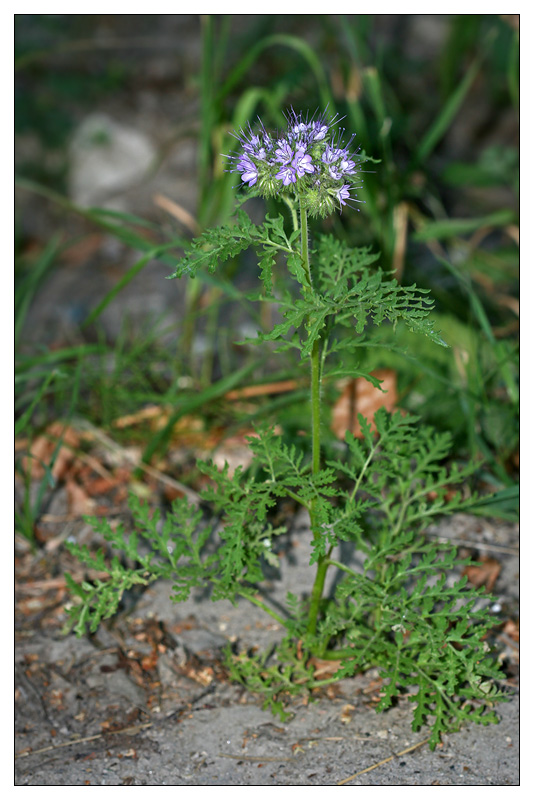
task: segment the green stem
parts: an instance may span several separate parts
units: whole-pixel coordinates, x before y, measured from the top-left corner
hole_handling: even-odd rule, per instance
[[[320,652],[319,657],[323,660],[329,660],[333,661],[351,658],[359,658],[359,651],[355,648],[341,648],[338,650],[324,650]]]
[[[312,435],[312,476],[316,475],[320,470],[321,464],[321,360],[320,343],[318,339],[314,342],[310,356],[311,374],[310,391],[311,395]],[[315,580],[312,589],[307,629],[312,636],[316,631],[318,618],[328,567],[328,556],[318,556]],[[310,266],[308,239],[308,223],[307,212],[299,198],[300,212],[301,246],[301,254],[304,269],[309,286],[304,288],[313,293],[313,285]],[[318,524],[316,510],[316,501],[312,500],[310,504],[310,520],[313,539],[316,544],[323,533]]]
[[[289,209],[291,214],[293,225],[293,229],[295,232],[298,228],[298,218],[295,206],[293,201],[288,198],[287,195],[282,195],[282,200],[285,202]]]
[[[243,590],[239,590],[239,593],[250,602],[258,607],[275,620],[285,628],[286,626],[286,620],[254,595]]]
[[[320,393],[321,385],[320,352],[319,342],[317,339],[313,345],[310,359],[311,361],[311,402],[312,424],[312,474],[315,475],[319,472],[321,464],[320,437],[321,433],[320,427],[321,423],[321,402]]]
[[[310,289],[312,288],[311,272],[309,258],[309,246],[308,239],[309,235],[308,230],[308,222],[307,213],[303,206],[301,198],[299,199],[300,217],[301,245],[301,255],[304,269],[308,278]]]
[[[318,474],[320,468],[320,406],[321,370],[320,347],[319,340],[315,340],[310,358],[311,366],[311,384],[310,388],[311,396],[312,430],[312,475]],[[302,260],[309,286],[309,291],[313,292],[313,285],[309,257],[307,212],[303,207],[301,201],[300,210],[301,236],[301,252]],[[314,530],[314,536],[318,533]]]

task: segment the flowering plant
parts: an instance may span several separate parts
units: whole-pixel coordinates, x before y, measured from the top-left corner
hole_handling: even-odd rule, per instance
[[[264,695],[265,703],[284,718],[289,694],[318,690],[321,686],[376,666],[383,680],[379,711],[408,695],[414,705],[414,730],[431,721],[430,747],[435,747],[443,731],[452,730],[466,719],[484,724],[497,720],[492,706],[504,697],[497,684],[502,675],[490,655],[487,637],[493,625],[489,596],[448,576],[468,562],[457,560],[455,551],[424,536],[429,523],[439,516],[468,508],[472,501],[450,488],[464,483],[475,467],[447,463],[451,437],[434,431],[408,413],[378,411],[372,421],[359,415],[361,438],[347,431],[342,452],[328,440],[322,390],[334,377],[361,375],[379,387],[376,377],[342,363],[343,356],[373,344],[373,330],[382,325],[401,325],[444,345],[429,316],[433,304],[415,286],[403,287],[376,266],[377,257],[367,248],[353,248],[330,235],[316,235],[310,249],[308,216],[322,216],[347,203],[363,159],[341,144],[326,116],[311,119],[290,111],[286,134],[270,134],[260,122],[259,132],[239,132],[240,152],[228,158],[247,190],[286,201],[292,211],[289,223],[281,215],[256,226],[241,208],[232,224],[208,230],[192,242],[172,277],[193,276],[251,249],[257,253],[262,291],[248,296],[251,302],[275,302],[283,320],[251,341],[255,344],[274,342],[278,351],[296,350],[309,372],[309,442],[289,442],[271,426],[261,424],[249,442],[254,457],[250,470],[219,470],[212,462],[198,462],[210,482],[200,495],[214,513],[207,517],[185,498],[177,501],[163,523],[135,498],[130,501],[136,527],[131,534],[100,519],[92,522],[112,546],[134,561],[136,567],[126,567],[115,557],[109,566],[102,550],[95,556],[73,543],[69,549],[92,568],[109,573],[109,580],[69,584],[78,602],[69,609],[78,634],[116,613],[122,594],[132,586],[164,578],[173,580],[173,598],[178,602],[209,583],[213,599],[248,599],[286,631],[274,655],[254,656],[227,649],[229,675]],[[283,567],[275,542],[287,528],[274,520],[283,500],[303,509],[309,515],[312,578],[308,597],[289,596],[284,610],[257,595],[266,564]],[[328,679],[315,670],[318,660],[338,662]],[[281,263],[293,286],[286,289],[275,274]],[[327,573],[336,572],[332,590],[326,591]],[[151,546],[149,552],[139,547],[139,537]]]

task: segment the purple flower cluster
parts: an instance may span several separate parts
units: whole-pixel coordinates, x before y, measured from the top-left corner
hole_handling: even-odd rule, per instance
[[[296,194],[306,210],[315,216],[325,216],[333,211],[337,203],[340,208],[350,199],[356,199],[350,193],[353,188],[354,176],[360,171],[359,156],[349,150],[353,137],[346,146],[340,146],[339,136],[334,135],[332,127],[337,118],[328,121],[325,114],[317,119],[306,117],[292,110],[287,114],[288,128],[283,134],[269,134],[261,122],[257,134],[249,127],[247,131],[240,131],[237,137],[241,145],[241,151],[228,157],[232,160],[232,171],[240,172],[242,184],[255,187],[262,196],[271,197],[287,193]]]

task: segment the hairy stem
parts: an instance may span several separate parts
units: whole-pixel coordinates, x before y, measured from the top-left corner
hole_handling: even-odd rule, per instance
[[[321,465],[321,356],[320,340],[315,340],[310,357],[311,372],[310,389],[311,402],[312,464],[312,475],[316,475],[320,471]],[[317,562],[316,573],[311,595],[307,629],[311,635],[316,632],[319,611],[329,564],[327,556],[319,556]],[[303,265],[309,283],[309,291],[313,292],[313,285],[310,266],[308,239],[308,222],[307,213],[300,200],[301,253]],[[309,507],[311,528],[314,542],[318,541],[322,534],[316,518],[315,501],[312,500]],[[310,323],[314,320],[310,319]]]
[[[310,357],[311,365],[311,403],[312,425],[312,474],[315,475],[319,472],[321,464],[321,444],[320,440],[321,432],[321,399],[320,395],[321,385],[320,354],[320,345],[318,339],[313,344],[312,352]]]

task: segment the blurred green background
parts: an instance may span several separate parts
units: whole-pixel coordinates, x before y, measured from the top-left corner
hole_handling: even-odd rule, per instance
[[[440,429],[452,431],[456,458],[479,462],[479,484],[501,494],[488,513],[515,517],[518,465],[518,179],[519,19],[517,15],[15,15],[16,174],[16,432],[28,440],[54,419],[84,418],[106,429],[115,418],[153,403],[172,405],[177,418],[193,411],[230,428],[237,422],[219,400],[232,388],[294,375],[290,361],[275,362],[233,344],[261,324],[244,306],[241,293],[255,283],[255,265],[249,256],[189,285],[167,280],[190,237],[207,227],[228,220],[233,210],[237,175],[225,172],[224,156],[236,145],[231,133],[260,116],[266,127],[282,127],[284,108],[336,111],[343,119],[340,125],[375,162],[366,164],[359,213],[346,209],[320,225],[354,245],[369,245],[381,253],[380,264],[402,282],[429,289],[436,302],[436,325],[449,345],[447,350],[400,330],[383,329],[382,341],[360,358],[360,367],[396,370],[400,404]],[[302,398],[298,394],[258,407],[254,413],[292,422]],[[172,428],[142,442],[147,463],[167,445]],[[260,220],[266,208],[256,199],[248,212]]]

